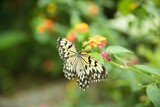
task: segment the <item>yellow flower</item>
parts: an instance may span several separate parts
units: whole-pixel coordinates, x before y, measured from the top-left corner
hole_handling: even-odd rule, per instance
[[[41,33],[45,32],[45,27],[41,24],[37,26],[36,30]]]
[[[47,12],[51,14],[55,13],[57,7],[56,6],[54,3],[50,3],[52,4],[49,4],[47,8]]]
[[[134,2],[133,1],[130,5],[130,9],[133,10],[137,8],[137,4]]]
[[[80,23],[76,25],[75,24],[75,29],[74,27],[75,31],[80,32],[87,32],[89,29],[89,27],[87,23]]]
[[[88,42],[91,47],[96,47],[101,48],[106,45],[107,41],[105,40],[107,39],[99,35],[97,35],[89,39],[89,42]]]

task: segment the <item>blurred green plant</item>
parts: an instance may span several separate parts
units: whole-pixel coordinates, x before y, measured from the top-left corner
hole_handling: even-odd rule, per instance
[[[160,51],[160,8],[160,4],[159,0],[122,0],[118,1],[114,0],[110,1],[98,0],[87,1],[79,0],[76,1],[72,0],[43,0],[31,1],[29,2],[24,0],[20,1],[3,1],[0,7],[2,11],[0,13],[1,17],[0,34],[0,90],[2,94],[12,93],[16,90],[18,78],[23,74],[28,74],[34,79],[41,74],[43,78],[57,78],[61,79],[60,75],[62,74],[62,62],[59,58],[56,46],[56,40],[58,36],[65,37],[74,43],[80,51],[83,48],[92,56],[101,61],[105,66],[109,73],[109,78],[107,81],[94,85],[86,92],[82,92],[76,87],[75,82],[71,81],[66,84],[67,98],[63,106],[74,107],[82,107],[80,106],[88,107],[92,106],[107,107],[105,106],[113,107],[117,106],[126,107],[132,105],[136,107],[142,107],[159,106],[159,85],[160,77],[159,73],[160,57],[159,53]],[[89,38],[95,37],[95,35],[103,36],[106,40],[107,46],[99,45],[100,49],[93,46],[98,46],[89,43]]]

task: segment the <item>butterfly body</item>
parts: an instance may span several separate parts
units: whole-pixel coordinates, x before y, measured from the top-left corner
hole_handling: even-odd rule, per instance
[[[108,77],[108,75],[103,64],[102,64],[94,58],[88,55],[89,54],[84,54],[82,51],[78,52],[77,51],[73,43],[72,43],[64,38],[60,38],[60,36],[57,40],[57,46],[59,53],[60,57],[64,62],[63,70],[65,77],[69,79],[69,80],[78,78],[77,79],[77,83],[80,87],[81,89],[86,90],[86,88],[88,88],[90,83],[92,82],[96,82],[104,80]]]

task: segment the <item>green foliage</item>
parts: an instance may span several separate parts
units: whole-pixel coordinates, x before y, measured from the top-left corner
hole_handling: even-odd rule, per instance
[[[106,51],[110,54],[114,54],[123,53],[132,53],[132,52],[125,48],[120,46],[111,46],[107,47]]]
[[[155,85],[149,85],[146,90],[147,94],[155,106],[155,107],[159,107],[160,103],[159,100],[160,102],[160,89]]]
[[[24,32],[18,31],[8,31],[1,33],[0,38],[0,50],[10,48],[16,45],[19,45],[21,43],[26,42],[28,38]]]
[[[18,87],[17,83],[24,81],[19,81],[22,74],[27,80],[27,75],[33,79],[38,79],[39,76],[47,80],[53,80],[57,79],[61,81],[64,77],[62,72],[63,66],[62,62],[60,59],[57,51],[56,42],[57,37],[65,37],[73,40],[77,50],[86,50],[87,53],[104,64],[109,76],[109,77],[106,81],[95,84],[91,84],[91,87],[86,92],[82,92],[74,82],[70,81],[66,84],[67,96],[65,100],[60,106],[77,107],[116,107],[114,106],[123,107],[133,106],[136,107],[149,107],[154,106],[159,107],[159,97],[160,71],[159,67],[160,63],[160,10],[160,4],[159,0],[122,0],[118,1],[112,0],[94,0],[90,1],[80,0],[47,0],[27,1],[23,0],[21,1],[5,1],[0,4],[1,13],[0,30],[0,94],[12,94]],[[97,35],[106,38],[106,44],[99,48],[98,45],[103,45],[96,42],[96,46],[91,46],[90,38],[97,36]],[[76,26],[83,23],[87,24],[79,27]],[[105,50],[104,56],[101,55]],[[81,45],[86,43],[86,45]]]

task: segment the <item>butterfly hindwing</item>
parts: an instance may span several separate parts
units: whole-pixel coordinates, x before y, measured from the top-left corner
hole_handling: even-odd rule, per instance
[[[63,71],[66,78],[70,79],[68,80],[74,79],[76,79],[74,78],[78,75],[77,74],[75,70],[75,66],[72,66],[76,63],[74,62],[78,59],[74,56],[69,58],[65,61],[64,62]]]
[[[80,75],[79,77],[78,75],[77,82],[77,83],[81,89],[85,91],[87,87],[88,88],[90,84],[90,81],[87,75]]]
[[[84,70],[88,76],[89,80],[92,82],[96,82],[101,81],[107,78],[108,75],[105,68],[102,63],[101,63],[94,58],[90,56],[88,54],[82,55],[81,59],[82,57],[82,63],[85,63],[83,64],[85,69],[86,70]]]

